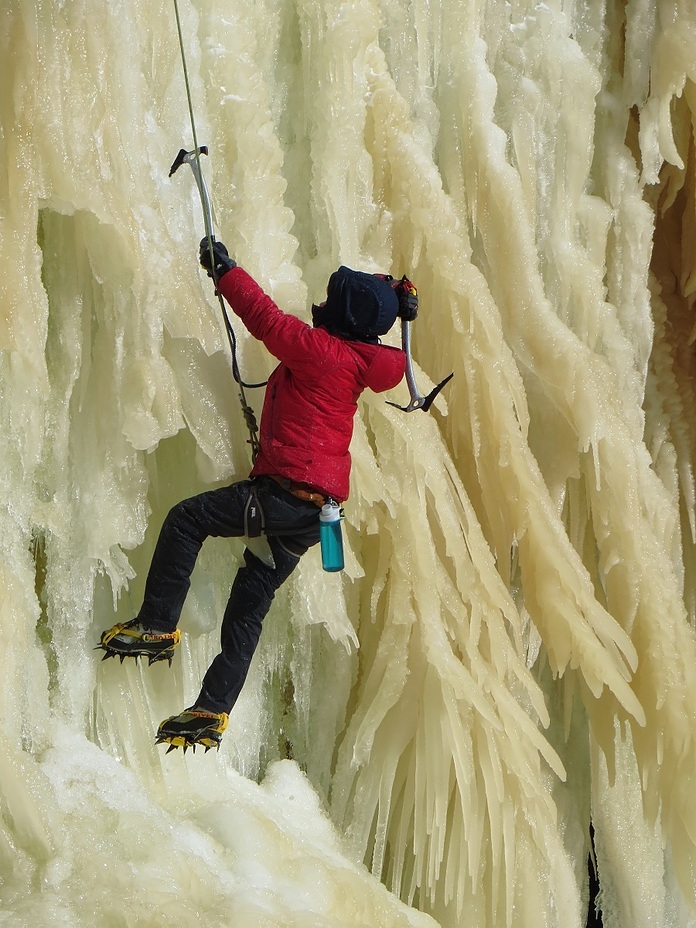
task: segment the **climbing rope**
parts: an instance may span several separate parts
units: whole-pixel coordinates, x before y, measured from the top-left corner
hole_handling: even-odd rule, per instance
[[[184,80],[194,149],[195,174],[201,199],[205,228],[205,237],[208,243],[211,267],[215,268],[215,259],[213,249],[214,236],[212,211],[201,169],[200,154],[208,150],[199,148],[183,38],[179,9],[177,0],[173,0]],[[249,431],[252,461],[256,459],[259,450],[258,427],[253,409],[246,399],[245,390],[266,386],[267,381],[256,383],[247,383],[242,379],[237,360],[237,345],[236,338],[223,297],[216,288],[216,293],[219,303],[231,352],[233,377],[240,390],[239,397],[245,422]]]

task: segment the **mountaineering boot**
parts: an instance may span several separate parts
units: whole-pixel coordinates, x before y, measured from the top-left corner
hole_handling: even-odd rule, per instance
[[[168,742],[170,746],[167,753],[179,747],[183,747],[185,753],[188,747],[205,746],[206,752],[212,747],[219,748],[222,735],[227,726],[229,716],[225,713],[214,713],[194,706],[185,710],[178,715],[167,718],[160,724],[157,734],[156,743]]]
[[[117,624],[102,633],[100,643],[97,647],[102,649],[106,652],[102,660],[112,657],[119,656],[122,663],[125,657],[148,657],[149,664],[166,659],[171,664],[175,648],[180,644],[180,632],[177,628],[172,632],[162,632],[150,629],[142,625],[137,618],[123,624]]]

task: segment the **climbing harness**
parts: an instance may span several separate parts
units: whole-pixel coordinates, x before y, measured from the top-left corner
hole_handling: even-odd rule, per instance
[[[405,412],[409,412],[419,409],[427,412],[437,395],[455,374],[452,373],[439,383],[425,398],[419,393],[416,383],[413,368],[411,349],[411,321],[402,320],[401,327],[401,333],[402,349],[406,356],[406,378],[411,399],[407,406],[401,406],[388,400],[388,404]]]
[[[210,198],[201,167],[200,156],[208,153],[207,146],[198,146],[195,120],[178,5],[178,0],[174,0],[174,6],[183,72],[193,141],[193,151],[180,150],[169,171],[170,178],[182,164],[187,164],[191,167],[199,193],[203,212],[205,231],[212,266],[214,267],[213,244],[215,240],[213,216]],[[253,409],[246,399],[245,389],[251,389],[265,386],[267,382],[247,383],[242,379],[237,361],[236,338],[223,297],[216,289],[216,293],[219,303],[231,352],[233,377],[240,389],[239,398],[245,422],[249,431],[252,461],[256,460],[259,450],[258,426]]]

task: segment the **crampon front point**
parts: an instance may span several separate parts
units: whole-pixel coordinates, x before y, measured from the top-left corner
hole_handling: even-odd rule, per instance
[[[172,632],[160,632],[144,627],[136,619],[124,624],[118,624],[103,632],[97,649],[101,648],[106,652],[101,660],[118,656],[122,663],[125,657],[147,657],[149,665],[157,661],[166,660],[171,664],[174,653],[180,642],[181,633],[177,628]]]
[[[222,735],[227,726],[229,716],[225,713],[215,713],[191,708],[162,722],[157,733],[156,744],[169,743],[168,753],[181,746],[185,753],[190,746],[195,751],[196,746],[203,746],[206,752],[214,747],[219,750]]]

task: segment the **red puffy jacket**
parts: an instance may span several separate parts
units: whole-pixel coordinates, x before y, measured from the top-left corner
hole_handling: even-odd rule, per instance
[[[296,317],[283,312],[242,268],[234,267],[217,282],[219,290],[253,336],[262,341],[271,354],[281,361],[269,378],[260,424],[260,450],[251,473],[255,476],[275,474],[296,482],[308,484],[340,502],[348,497],[351,460],[349,450],[358,398],[366,386],[378,393],[393,388],[400,382],[405,370],[405,353],[398,348],[341,339],[322,328],[314,328]]]

